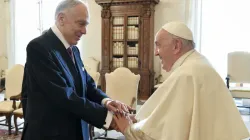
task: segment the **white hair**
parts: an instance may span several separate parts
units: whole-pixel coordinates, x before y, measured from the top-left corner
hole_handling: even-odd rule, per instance
[[[57,7],[55,13],[55,19],[56,21],[57,17],[59,14],[60,13],[66,10],[67,9],[69,9],[76,6],[80,4],[83,4],[87,7],[85,8],[89,7],[86,5],[88,4],[80,0],[64,0],[60,2]]]
[[[195,48],[195,44],[193,40],[188,40],[177,36],[170,33],[169,34],[172,38],[173,39],[180,39],[183,45],[186,46],[193,46],[191,47]]]

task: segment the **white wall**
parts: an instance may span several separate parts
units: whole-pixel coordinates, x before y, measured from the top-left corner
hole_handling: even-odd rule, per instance
[[[87,33],[85,36],[84,34],[82,38],[80,41],[78,46],[81,52],[82,59],[88,58],[89,57],[93,57],[100,61],[101,61],[101,6],[100,6],[93,0],[87,0],[89,6],[90,18],[90,23],[87,28]]]
[[[94,57],[99,60],[101,60],[101,6],[100,6],[93,0],[88,0],[89,7],[91,19],[90,17],[90,23],[88,26],[87,35],[84,36],[79,44],[79,49],[80,47],[82,57],[83,59],[89,57]],[[155,33],[167,22],[175,20],[183,21],[184,23],[185,19],[185,1],[181,0],[160,0],[160,2],[155,8],[155,27],[154,25],[155,30],[154,33]],[[158,76],[160,72],[161,66],[160,68],[160,63],[158,57],[154,57],[154,69],[156,73],[155,77],[156,76]]]
[[[39,16],[38,18],[37,16],[39,12],[38,7],[36,1],[32,0],[26,0],[29,5],[26,5],[28,4],[21,2],[23,1],[16,0],[15,7],[15,23],[14,27],[15,31],[15,46],[14,50],[15,54],[15,64],[20,64],[24,65],[26,61],[26,48],[29,42],[36,37],[40,35],[40,31],[38,29],[39,25],[38,27]],[[31,19],[32,17],[32,21]]]

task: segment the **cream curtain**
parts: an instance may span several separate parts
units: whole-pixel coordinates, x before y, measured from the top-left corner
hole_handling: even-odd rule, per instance
[[[10,16],[10,7],[9,0],[1,0],[0,3],[0,24],[1,22],[0,27],[0,56],[4,56],[4,57],[8,58],[8,49],[10,46],[10,34],[11,30],[10,25],[11,27]]]
[[[192,30],[195,44],[196,44],[196,50],[199,51],[200,51],[201,43],[200,45],[201,37],[201,20],[202,0],[185,0],[185,22],[189,27]]]
[[[202,49],[200,48],[201,42],[201,20],[202,0],[161,0],[160,3],[163,6],[157,7],[156,8],[156,19],[158,19],[157,23],[154,24],[158,25],[154,28],[157,30],[164,24],[167,22],[176,20],[181,21],[187,24],[190,29],[192,30],[195,44],[196,44],[196,50],[199,51]],[[160,73],[162,76],[160,80],[162,83],[169,75],[169,73],[162,69],[161,61],[159,61],[157,57],[155,60],[155,64],[158,65],[160,71],[159,75]],[[164,16],[160,14],[163,10],[165,12],[162,12],[168,15]],[[159,22],[158,24],[159,19],[162,23],[158,26]],[[156,76],[158,76],[158,72],[156,70]]]

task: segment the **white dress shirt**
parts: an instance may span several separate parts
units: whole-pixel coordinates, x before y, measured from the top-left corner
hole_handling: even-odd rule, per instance
[[[65,39],[63,35],[57,27],[56,25],[52,26],[51,28],[54,33],[59,39],[63,44],[67,50],[70,46],[70,45]],[[109,111],[108,111],[105,122],[107,123],[104,125],[105,128],[108,129],[111,123],[113,117],[113,113]],[[112,100],[109,98],[104,98],[101,103],[102,103],[103,106],[105,106],[104,103],[109,100]]]

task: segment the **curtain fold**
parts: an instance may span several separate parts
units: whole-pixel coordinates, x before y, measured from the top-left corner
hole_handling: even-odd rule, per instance
[[[10,39],[11,25],[10,18],[11,20],[10,15],[10,1],[8,0],[4,0],[0,1],[0,24],[1,22],[0,27],[0,56],[4,56],[4,57],[8,58],[8,49],[10,46]]]
[[[201,26],[202,28],[201,24],[202,6],[202,0],[185,0],[185,22],[189,27],[192,30],[193,34],[194,41],[196,45],[196,50],[200,52],[201,50]]]
[[[5,55],[8,59],[8,48],[10,48],[11,42],[10,44],[11,40],[11,23],[10,8],[10,1],[8,0],[3,1],[5,2],[4,5],[5,25],[4,24],[5,28],[5,42],[4,57]]]

